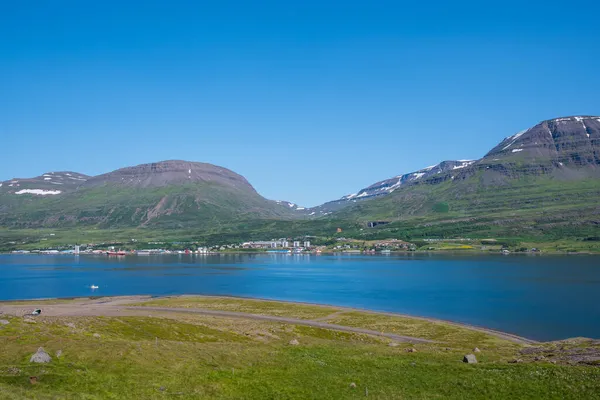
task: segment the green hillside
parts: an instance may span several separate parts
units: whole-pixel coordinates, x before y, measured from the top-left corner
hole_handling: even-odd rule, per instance
[[[274,202],[268,201],[254,192],[249,192],[234,188],[223,187],[213,183],[204,183],[150,188],[132,188],[109,185],[83,189],[66,196],[35,199],[14,207],[10,213],[3,214],[0,221],[1,225],[16,228],[90,226],[101,228],[139,227],[175,228],[196,227],[209,227],[236,220],[290,216],[290,211]]]
[[[402,188],[391,195],[358,204],[341,211],[336,217],[361,224],[370,221],[385,221],[391,223],[371,229],[369,234],[379,236],[393,234],[408,238],[505,237],[535,240],[554,240],[562,238],[584,238],[600,236],[600,205],[598,201],[600,194],[600,180],[563,181],[547,177],[525,177],[513,180],[503,185],[486,185],[481,183],[482,176],[474,176],[457,184],[451,181],[438,184],[425,184]]]

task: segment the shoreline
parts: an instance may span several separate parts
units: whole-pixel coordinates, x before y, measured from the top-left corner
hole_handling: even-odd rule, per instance
[[[265,298],[219,295],[186,295],[160,296],[154,296],[153,299],[168,298],[197,297],[210,298],[224,298],[263,301],[267,301],[294,304],[322,307],[332,307],[340,309],[341,311],[358,312],[386,316],[413,319],[429,322],[447,324],[463,328],[477,331],[489,334],[506,339],[510,338],[530,344],[543,343],[539,341],[514,334],[480,326],[474,325],[436,318],[391,312],[382,311],[335,305],[336,304],[318,303],[314,303],[298,301],[281,300]]]
[[[512,252],[505,254],[500,252],[469,250],[453,250],[395,251],[388,253],[370,253],[322,251],[321,253],[312,252],[296,253],[292,253],[261,251],[232,251],[201,253],[167,253],[145,254],[108,255],[104,254],[82,253],[78,254],[70,253],[51,253],[31,252],[27,253],[15,252],[4,252],[0,251],[0,256],[10,255],[15,256],[95,256],[110,257],[113,259],[118,259],[134,256],[143,258],[161,256],[207,256],[230,255],[274,255],[297,256],[341,255],[350,256],[383,256],[406,255],[420,254],[427,255],[453,255],[476,256],[484,255],[495,256],[531,256],[535,257],[552,256],[575,256],[579,255],[594,256],[600,256],[600,252],[584,252],[580,251],[576,252],[547,251],[534,253],[528,252]]]
[[[5,305],[25,305],[13,303],[29,303],[68,300],[97,300],[116,301],[130,300],[137,301],[177,298],[234,299],[262,302],[270,302],[311,306],[335,308],[343,312],[356,312],[368,314],[411,319],[440,324],[444,324],[488,334],[495,337],[515,343],[529,345],[543,343],[543,342],[510,333],[475,325],[430,317],[417,316],[399,313],[381,311],[334,305],[335,304],[322,304],[298,301],[280,300],[265,298],[221,295],[208,295],[183,294],[179,295],[156,296],[152,295],[130,295],[108,296],[66,297],[27,299],[0,300],[0,306]],[[48,304],[48,306],[58,306],[62,305],[66,306],[69,304]],[[72,306],[85,307],[87,304],[75,304]],[[261,314],[246,314],[249,316],[256,316]],[[200,307],[196,311],[203,311]],[[144,309],[144,306],[139,306],[140,309]]]

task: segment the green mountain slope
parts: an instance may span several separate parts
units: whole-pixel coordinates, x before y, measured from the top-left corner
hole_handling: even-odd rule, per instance
[[[442,172],[398,187],[389,195],[354,204],[332,215],[333,217],[366,225],[368,221],[381,221],[389,223],[370,230],[366,235],[383,236],[393,233],[405,237],[440,237],[475,236],[537,238],[592,237],[600,236],[600,117],[570,117],[542,122],[534,127],[505,139],[484,157],[463,168]]]
[[[95,226],[100,228],[135,227],[152,227],[156,228],[217,227],[221,224],[253,219],[290,218],[293,214],[289,207],[266,199],[259,195],[243,177],[229,170],[208,164],[179,161],[167,161],[125,168],[85,180],[74,190],[58,194],[41,195],[33,193],[16,194],[15,190],[0,193],[0,201],[4,208],[0,212],[0,226],[15,228],[84,226]]]
[[[0,229],[7,244],[17,245],[15,238],[43,235],[32,230],[69,228],[75,233],[97,229],[100,233],[94,237],[105,240],[114,236],[112,232],[121,232],[123,237],[166,238],[205,238],[213,244],[252,239],[309,235],[333,236],[342,227],[341,235],[368,238],[398,237],[405,239],[417,238],[496,237],[547,240],[566,238],[600,240],[600,116],[560,118],[542,122],[531,128],[506,138],[481,159],[444,162],[415,173],[400,175],[373,185],[354,195],[344,197],[332,210],[302,209],[291,203],[270,201],[260,196],[242,176],[224,168],[208,164],[174,160],[123,168],[106,174],[90,177],[72,172],[50,173],[31,179],[17,179],[0,183]],[[368,228],[371,221],[384,222],[373,228]],[[15,230],[22,230],[23,235],[12,236]]]

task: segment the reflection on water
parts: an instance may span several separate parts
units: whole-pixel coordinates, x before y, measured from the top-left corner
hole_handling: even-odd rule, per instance
[[[506,331],[537,339],[554,339],[577,336],[600,337],[600,258],[589,256],[500,256],[407,254],[398,256],[348,255],[227,254],[217,255],[130,256],[115,258],[102,256],[32,255],[0,255],[0,299],[15,299],[103,295],[147,294],[151,295],[206,294],[254,297],[331,304],[427,316],[479,325]]]

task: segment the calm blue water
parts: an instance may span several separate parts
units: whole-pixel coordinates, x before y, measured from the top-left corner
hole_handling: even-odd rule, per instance
[[[324,255],[320,256],[267,254],[263,255],[168,256],[133,256],[116,259],[103,256],[83,256],[0,255],[0,300],[97,295],[121,295],[140,294],[161,295],[184,294],[211,294],[252,297],[330,304],[432,317],[492,328],[540,340],[548,340],[579,336],[600,338],[600,256],[464,256],[415,254],[398,256]],[[93,284],[100,287],[94,292],[88,287]]]

